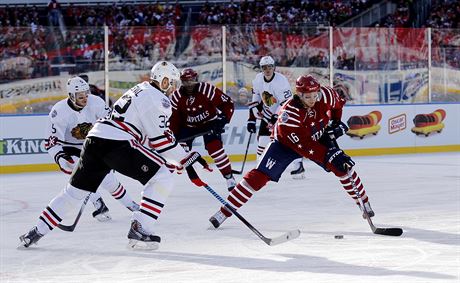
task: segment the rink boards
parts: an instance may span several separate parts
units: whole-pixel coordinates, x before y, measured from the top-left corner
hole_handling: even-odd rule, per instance
[[[351,156],[438,152],[460,151],[460,104],[412,104],[410,105],[383,105],[345,106],[342,121],[348,124],[351,130],[344,136],[339,139],[339,144]],[[46,115],[14,115],[0,117],[1,130],[0,135],[0,173],[12,173],[49,171],[58,169],[45,149],[45,133]],[[246,122],[248,115],[248,109],[237,109],[223,136],[226,152],[230,155],[231,161],[242,161],[249,136],[246,130]],[[252,137],[247,160],[255,160],[256,138]],[[203,156],[207,156],[201,137],[197,138],[194,143],[195,147]],[[418,120],[422,119],[425,127],[416,127],[413,120],[417,116]]]

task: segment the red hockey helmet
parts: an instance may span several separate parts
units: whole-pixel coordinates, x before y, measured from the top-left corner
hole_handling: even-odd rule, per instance
[[[296,81],[296,91],[299,93],[303,93],[318,92],[320,89],[320,85],[319,83],[313,76],[309,75],[303,75],[299,77],[298,77]]]
[[[183,70],[182,71],[180,77],[181,81],[197,81],[198,75],[197,71],[196,73],[192,68],[187,68]]]

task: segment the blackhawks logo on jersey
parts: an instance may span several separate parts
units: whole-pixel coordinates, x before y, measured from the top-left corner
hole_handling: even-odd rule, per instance
[[[277,101],[275,97],[267,91],[264,91],[262,94],[262,100],[265,105],[269,107],[270,107],[276,103],[277,103]]]
[[[71,135],[75,138],[81,140],[85,139],[88,133],[92,127],[92,124],[90,123],[85,122],[79,124],[71,130]]]

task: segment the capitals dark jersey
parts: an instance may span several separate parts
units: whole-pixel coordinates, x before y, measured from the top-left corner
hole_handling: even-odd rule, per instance
[[[205,128],[209,125],[211,121],[215,119],[219,113],[223,113],[229,122],[234,112],[234,104],[231,98],[225,94],[219,89],[212,85],[204,82],[196,84],[192,95],[186,95],[185,89],[181,88],[173,93],[171,97],[172,111],[172,115],[170,121],[170,128],[176,135],[181,127],[198,128]]]
[[[280,110],[278,120],[273,134],[275,139],[286,146],[287,146],[299,154],[309,159],[323,161],[327,148],[318,141],[324,133],[327,126],[330,120],[341,121],[342,111],[345,101],[340,97],[336,91],[329,87],[321,86],[319,98],[312,109],[303,105],[297,96],[287,101]]]

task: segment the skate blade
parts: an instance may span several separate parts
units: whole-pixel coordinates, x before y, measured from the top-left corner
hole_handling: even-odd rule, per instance
[[[132,239],[129,239],[128,248],[134,250],[147,250],[145,251],[157,250],[159,247],[159,243],[157,242],[148,242],[140,241]]]
[[[94,217],[95,218],[100,222],[107,222],[113,219],[111,217],[110,215],[106,213],[101,213],[103,214],[99,214]]]
[[[300,180],[305,179],[305,174],[303,173],[299,174],[296,174],[292,175],[292,178],[295,180]]]
[[[28,249],[31,245],[25,246],[27,245],[25,241],[24,240],[20,238],[20,242],[17,247],[17,249],[22,250],[24,250]]]

